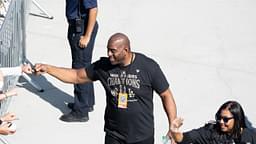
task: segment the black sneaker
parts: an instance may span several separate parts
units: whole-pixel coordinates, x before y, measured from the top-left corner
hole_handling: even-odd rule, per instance
[[[72,110],[74,106],[74,103],[69,103],[68,102],[67,107]]]
[[[89,120],[89,116],[88,115],[86,116],[78,116],[75,112],[71,111],[70,113],[62,115],[59,119],[66,122],[87,122]]]
[[[73,110],[74,104],[75,103],[68,103],[67,106],[69,109]],[[88,112],[91,112],[95,109],[93,107],[89,107]]]

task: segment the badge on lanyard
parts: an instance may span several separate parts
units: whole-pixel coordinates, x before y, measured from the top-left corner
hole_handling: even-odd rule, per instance
[[[125,108],[123,109],[127,108],[128,100],[128,94],[127,94],[125,89],[124,92],[121,90],[118,95],[118,108]]]

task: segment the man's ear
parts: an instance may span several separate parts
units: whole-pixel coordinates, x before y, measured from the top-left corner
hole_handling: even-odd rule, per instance
[[[129,48],[126,46],[125,45],[124,50],[128,53],[129,52]]]

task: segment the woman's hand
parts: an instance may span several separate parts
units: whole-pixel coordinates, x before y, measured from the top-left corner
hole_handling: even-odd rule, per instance
[[[9,122],[17,119],[16,115],[13,113],[7,113],[1,117],[1,120],[4,122]]]
[[[13,134],[17,131],[15,130],[10,129],[10,124],[12,123],[5,123],[1,125],[0,126],[0,134],[5,135]]]

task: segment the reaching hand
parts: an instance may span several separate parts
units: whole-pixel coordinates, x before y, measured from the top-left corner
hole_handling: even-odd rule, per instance
[[[18,94],[16,90],[17,89],[12,89],[6,92],[5,93],[5,94],[7,97],[12,96],[17,96]]]
[[[169,136],[172,140],[172,142],[180,142],[183,140],[183,133],[178,129],[182,126],[183,122],[183,119],[181,118],[175,118],[171,123],[171,124],[168,134]],[[175,143],[171,143],[173,144]]]
[[[13,113],[7,113],[3,116],[2,116],[1,120],[5,122],[9,122],[17,119],[16,115]]]
[[[17,96],[17,93],[15,89],[12,89],[4,93],[1,93],[0,96],[0,100],[5,99],[7,97],[13,96]]]
[[[35,64],[34,68],[34,72],[36,75],[40,75],[47,72],[47,65],[45,64],[38,63],[36,64]]]
[[[4,124],[0,125],[0,134],[5,135],[13,134],[17,131],[15,130],[10,129],[10,123],[2,123]]]
[[[30,64],[24,64],[26,65],[22,65],[22,72],[29,74],[32,74],[32,68]]]
[[[177,144],[172,136],[172,133],[170,129],[167,134],[171,142],[171,144]]]

